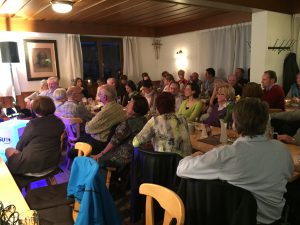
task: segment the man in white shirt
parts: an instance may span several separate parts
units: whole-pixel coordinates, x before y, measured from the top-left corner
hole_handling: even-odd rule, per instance
[[[50,97],[54,102],[54,99],[53,94],[55,90],[59,87],[59,81],[57,77],[50,77],[47,79],[48,89],[48,90],[43,91],[39,94],[42,96],[46,96]]]
[[[231,184],[245,189],[251,192],[254,196],[257,202],[257,224],[270,224],[275,223],[280,219],[285,200],[282,195],[286,192],[286,184],[292,176],[294,168],[291,156],[285,144],[275,140],[268,139],[264,134],[268,120],[268,108],[267,104],[255,98],[247,98],[241,100],[234,106],[233,117],[236,130],[240,136],[232,145],[224,145],[213,149],[205,154],[197,153],[191,156],[188,156],[181,160],[177,169],[177,175],[181,177],[188,177],[198,179],[218,179],[225,180]]]

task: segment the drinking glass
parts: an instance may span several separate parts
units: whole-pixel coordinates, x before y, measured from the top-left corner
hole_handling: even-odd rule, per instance
[[[37,211],[35,210],[28,210],[28,211],[21,213],[19,219],[19,224],[22,225],[39,225],[39,221]]]

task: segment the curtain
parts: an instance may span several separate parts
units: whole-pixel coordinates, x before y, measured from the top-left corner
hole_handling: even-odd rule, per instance
[[[65,40],[66,46],[65,44],[66,60],[65,58],[66,71],[65,75],[70,82],[75,81],[73,80],[77,77],[83,78],[83,61],[81,45],[80,39],[80,35],[76,34],[66,34],[65,36]]]
[[[133,82],[138,82],[140,77],[139,76],[140,73],[139,68],[139,58],[138,47],[137,38],[135,37],[124,37],[123,40],[123,50],[124,60],[123,69],[123,73],[127,75],[129,79],[135,81]]]
[[[201,31],[199,32],[200,48],[200,55],[203,55],[200,59],[200,71],[205,71],[205,69],[209,67],[213,67],[216,71],[216,76],[220,78],[226,79],[229,74],[233,73],[235,68],[240,67],[246,70],[250,67],[250,53],[251,31],[251,23],[245,23],[241,24],[212,29]]]

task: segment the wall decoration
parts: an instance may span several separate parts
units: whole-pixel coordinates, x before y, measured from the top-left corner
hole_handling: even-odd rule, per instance
[[[59,68],[57,52],[56,41],[54,40],[39,40],[31,39],[33,40],[26,39],[25,41],[24,39],[25,56],[27,71],[27,75],[28,81],[46,79],[50,77],[59,77]]]

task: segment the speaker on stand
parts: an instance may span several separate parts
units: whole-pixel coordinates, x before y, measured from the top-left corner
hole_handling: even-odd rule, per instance
[[[20,62],[18,53],[18,49],[17,42],[0,42],[0,46],[1,52],[2,63],[9,63],[10,67],[11,78],[12,82],[12,90],[13,104],[16,105],[17,105],[17,101],[15,87],[14,83],[12,67],[12,63],[18,63]]]

